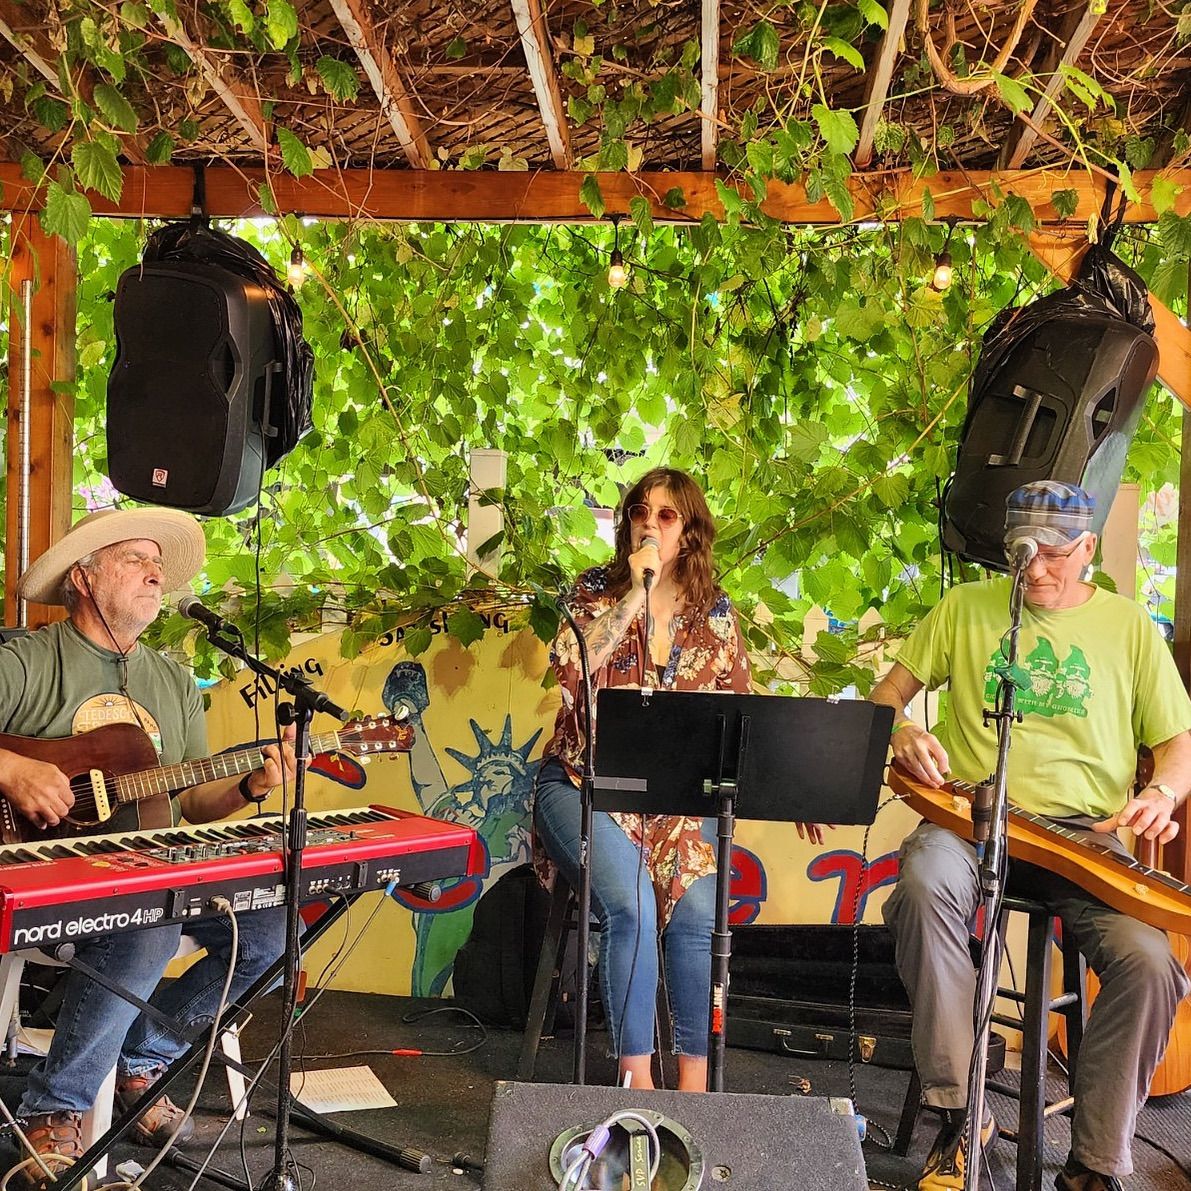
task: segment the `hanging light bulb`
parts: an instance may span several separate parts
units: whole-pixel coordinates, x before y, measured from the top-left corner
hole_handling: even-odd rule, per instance
[[[292,250],[289,264],[287,270],[287,279],[292,289],[297,289],[302,285],[307,275],[307,268],[300,245],[295,244]]]
[[[935,260],[934,270],[930,287],[939,292],[945,291],[951,284],[953,279],[953,268],[952,259],[949,251],[945,250],[939,253]]]
[[[612,289],[619,289],[624,287],[628,279],[628,271],[624,263],[623,256],[618,245],[620,215],[611,216],[614,228],[614,246],[610,256],[610,261],[607,276],[608,285]]]
[[[958,221],[955,217],[949,217],[947,221],[948,229],[941,251],[935,256],[933,273],[930,283],[930,287],[937,292],[942,292],[949,288],[952,283],[954,274],[952,258],[949,249],[949,243]]]
[[[622,252],[617,248],[612,251],[607,277],[610,288],[617,289],[621,288],[628,282],[628,271],[624,264]]]

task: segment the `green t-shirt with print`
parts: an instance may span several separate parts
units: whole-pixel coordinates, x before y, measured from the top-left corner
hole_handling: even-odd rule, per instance
[[[1133,780],[1139,746],[1159,744],[1191,728],[1191,704],[1166,645],[1141,605],[1097,587],[1087,601],[1073,608],[1052,611],[1024,605],[1015,671],[1018,682],[1016,705],[1023,719],[1013,726],[1008,767],[1008,788],[1011,801],[1027,810],[1053,817],[1084,815],[1109,817],[1122,807]],[[1004,657],[1002,643],[1009,626],[1010,579],[1001,578],[955,586],[919,625],[896,659],[929,690],[948,683],[947,708],[935,732],[948,754],[952,778],[978,782],[995,771],[996,731],[983,723],[983,710],[993,706]]]
[[[70,621],[60,621],[0,646],[0,732],[46,739],[72,736],[116,721],[140,724],[152,739],[162,766],[207,756],[208,746],[202,698],[189,671],[144,644],[138,644],[127,657],[127,697],[121,690],[121,659],[118,653],[98,647],[81,634]],[[124,814],[110,826],[123,830],[133,825]]]

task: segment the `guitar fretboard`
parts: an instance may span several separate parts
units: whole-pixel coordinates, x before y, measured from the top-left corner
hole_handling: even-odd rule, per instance
[[[254,747],[230,752],[199,760],[187,761],[123,775],[114,779],[115,801],[124,803],[139,801],[154,795],[170,793],[204,783],[237,776],[261,768],[266,760],[260,747]],[[340,733],[329,733],[309,737],[309,755],[332,751],[340,745]]]
[[[1046,817],[1010,804],[1010,814],[1017,818],[1051,834],[1055,835],[1074,845],[1088,849],[1142,878],[1161,884],[1185,896],[1191,896],[1191,886],[1164,872],[1147,866],[1132,856],[1114,848],[1108,843],[1073,830]],[[970,797],[975,793],[975,786],[971,783],[957,781],[949,784],[955,789]]]

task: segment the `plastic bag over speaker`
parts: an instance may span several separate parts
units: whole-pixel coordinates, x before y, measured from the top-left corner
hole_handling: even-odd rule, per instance
[[[1003,544],[1007,497],[1019,485],[1048,478],[1081,486],[1096,498],[1095,532],[1100,533],[1121,478],[1127,453],[1158,365],[1158,348],[1152,336],[1153,322],[1144,283],[1105,248],[1096,245],[1087,252],[1074,283],[1027,306],[1001,312],[986,335],[971,384],[969,404],[954,473],[945,496],[943,545],[963,558],[996,570],[1008,570]]]

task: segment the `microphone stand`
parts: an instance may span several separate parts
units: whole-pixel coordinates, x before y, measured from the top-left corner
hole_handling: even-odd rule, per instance
[[[261,1182],[259,1191],[298,1191],[299,1182],[288,1147],[292,1097],[290,1086],[293,1014],[296,1001],[300,927],[299,905],[302,855],[306,840],[307,818],[304,802],[305,763],[309,726],[314,713],[321,710],[345,722],[349,714],[317,690],[301,672],[277,670],[247,652],[242,636],[233,626],[224,622],[218,629],[207,629],[210,643],[244,662],[249,669],[285,690],[294,700],[279,705],[277,719],[280,724],[296,726],[295,753],[298,762],[287,829],[282,835],[285,853],[286,921],[283,988],[282,1035],[278,1052],[276,1128],[274,1166]]]
[[[592,681],[586,640],[564,597],[557,601],[558,607],[575,636],[580,659],[585,733],[584,754],[580,790],[581,814],[579,848],[578,919],[576,927],[576,998],[573,1061],[573,1084],[585,1085],[585,1057],[588,1002],[588,954],[590,930],[591,883],[591,854],[594,820],[594,749]]]
[[[985,727],[995,722],[998,739],[996,769],[992,780],[991,813],[986,844],[978,845],[978,869],[984,918],[984,943],[973,1005],[974,1041],[968,1081],[968,1112],[964,1130],[967,1159],[964,1175],[964,1191],[979,1191],[982,1152],[980,1141],[984,1112],[988,1041],[1003,950],[999,921],[1007,870],[1008,811],[1007,768],[1012,724],[1022,720],[1015,707],[1017,685],[1012,672],[1016,662],[1028,560],[1015,561],[1010,599],[1010,625],[1005,638],[1005,661],[1001,664],[995,709],[983,711]]]

